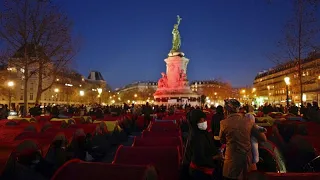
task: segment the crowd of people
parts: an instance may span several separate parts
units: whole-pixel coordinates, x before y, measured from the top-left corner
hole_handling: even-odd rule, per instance
[[[298,116],[302,116],[306,121],[311,121],[319,118],[318,116],[319,110],[319,106],[317,102],[312,102],[312,104],[310,103],[306,103],[306,105],[301,105],[300,108],[293,103],[288,107],[285,107],[281,105],[276,106],[276,105],[267,104],[267,102],[264,106],[260,106],[258,109],[259,112],[263,112],[263,114],[268,114],[272,112],[290,113],[291,114]]]
[[[206,114],[200,108],[196,109],[192,108],[188,111],[187,117],[190,125],[190,131],[186,147],[186,151],[184,159],[184,164],[190,172],[192,179],[240,179],[246,179],[249,171],[257,170],[256,164],[260,161],[258,147],[258,142],[264,142],[267,140],[265,135],[266,129],[255,124],[255,118],[254,107],[249,105],[242,106],[236,99],[225,100],[225,107],[219,106],[215,109],[215,113],[212,118],[211,127],[211,133],[207,131],[207,127]],[[300,109],[293,105],[287,109],[287,113],[291,113],[295,115],[300,115],[307,121],[313,121],[320,122],[320,111],[317,103],[315,101],[312,105],[309,102],[306,107],[302,106]],[[262,112],[264,116],[272,112],[280,112],[285,113],[285,109],[281,106],[274,106],[267,104],[258,108],[258,112]]]
[[[315,121],[320,122],[320,112],[318,104],[315,101],[313,104],[309,103],[305,106],[298,107],[293,105],[288,108],[281,106],[275,106],[268,104],[258,107],[247,105],[242,105],[235,99],[227,99],[224,106],[211,107],[214,113],[211,122],[211,132],[208,131],[208,124],[204,108],[198,107],[191,107],[190,105],[158,106],[153,106],[148,103],[144,105],[126,104],[119,106],[115,105],[103,106],[97,104],[87,105],[62,105],[48,106],[41,108],[40,104],[29,109],[30,116],[36,116],[48,113],[57,118],[74,114],[96,116],[97,119],[102,118],[107,114],[117,116],[126,113],[132,113],[133,120],[137,117],[143,114],[145,119],[144,128],[147,128],[152,119],[152,114],[160,114],[166,112],[170,115],[179,110],[185,109],[188,128],[188,132],[185,143],[185,151],[183,159],[183,166],[182,170],[185,174],[189,174],[188,178],[208,180],[217,179],[245,179],[249,172],[257,169],[256,164],[260,161],[259,157],[258,146],[259,142],[263,142],[268,141],[265,134],[266,129],[255,124],[255,111],[261,112],[264,115],[274,112],[290,113],[298,116],[302,116],[306,121]],[[0,114],[2,119],[6,119],[8,115],[8,108],[4,105],[0,105]]]
[[[245,179],[248,172],[257,169],[256,164],[259,160],[258,147],[258,141],[263,142],[267,140],[265,135],[266,129],[258,126],[254,123],[254,116],[252,120],[253,107],[248,107],[251,111],[247,111],[247,114],[240,113],[242,108],[240,102],[234,99],[225,100],[225,107],[218,106],[215,113],[212,118],[212,132],[207,131],[207,126],[206,115],[200,108],[190,109],[187,116],[190,127],[189,134],[186,145],[186,152],[184,158],[184,166],[189,172],[192,179],[201,179],[205,180],[218,179]]]

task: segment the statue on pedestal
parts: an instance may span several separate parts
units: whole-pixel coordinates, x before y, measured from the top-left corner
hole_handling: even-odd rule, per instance
[[[181,18],[180,17],[178,14],[177,19],[177,24],[175,24],[172,32],[173,37],[172,42],[172,47],[171,52],[178,52],[180,49],[181,44],[181,40],[180,33],[178,29],[181,21],[183,19]]]
[[[166,74],[162,72],[162,74],[161,72],[162,78],[159,79],[158,84],[158,88],[167,88],[168,86],[168,82],[167,75]]]

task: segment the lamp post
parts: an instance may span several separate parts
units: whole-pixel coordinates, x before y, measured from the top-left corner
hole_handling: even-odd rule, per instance
[[[8,85],[9,89],[9,103],[8,101],[9,110],[11,110],[11,89],[14,85],[14,82],[13,81],[9,81],[7,85]]]
[[[55,93],[56,99],[56,103],[58,101],[58,97],[59,89],[57,88],[55,88],[54,91],[56,94]]]
[[[290,77],[285,77],[284,80],[286,84],[286,99],[287,107],[289,107],[289,89],[290,81]]]
[[[81,102],[79,103],[82,103],[82,99],[84,95],[85,94],[83,90],[80,90],[79,93],[81,98],[80,99]]]
[[[102,88],[97,88],[99,100],[99,104],[101,105],[101,98]]]
[[[136,94],[134,94],[135,103],[137,100],[138,95]]]

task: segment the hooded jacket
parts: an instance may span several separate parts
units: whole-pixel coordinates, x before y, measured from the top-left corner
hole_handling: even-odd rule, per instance
[[[212,157],[218,154],[218,149],[215,147],[212,134],[210,133],[206,130],[200,130],[197,125],[201,118],[205,118],[207,116],[200,110],[196,109],[191,112],[191,119],[190,124],[191,132],[191,136],[189,137],[190,143],[188,144],[189,148],[187,149],[190,161],[195,165],[198,167],[209,168],[215,168],[215,163]]]

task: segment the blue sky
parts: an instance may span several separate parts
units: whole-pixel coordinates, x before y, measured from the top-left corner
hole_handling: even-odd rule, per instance
[[[139,80],[152,80],[156,81],[161,77],[160,73],[165,71],[165,64],[164,60],[170,50],[172,37],[171,32],[178,14],[183,18],[179,28],[182,39],[181,49],[190,60],[188,67],[188,80],[201,80],[217,78],[221,78],[235,86],[251,85],[255,76],[260,71],[276,65],[267,57],[278,50],[276,43],[284,36],[283,30],[285,24],[292,14],[292,6],[290,0],[267,0],[174,0],[97,0],[93,1],[85,0],[69,1],[57,0],[73,22],[75,35],[81,39],[80,50],[73,62],[75,69],[87,76],[90,70],[96,70],[101,72],[107,82],[114,88]]]

